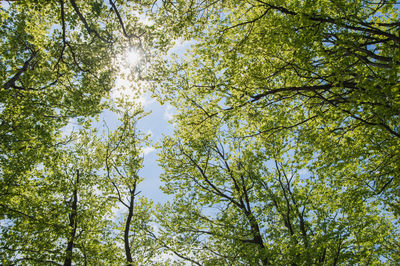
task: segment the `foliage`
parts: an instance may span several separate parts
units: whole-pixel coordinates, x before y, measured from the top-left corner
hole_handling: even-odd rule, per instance
[[[139,197],[138,185],[144,179],[139,177],[138,172],[143,166],[142,146],[149,141],[147,136],[142,136],[137,130],[136,121],[146,115],[139,107],[132,106],[130,111],[127,106],[121,116],[121,125],[114,132],[110,133],[107,139],[102,143],[101,150],[101,154],[104,154],[104,166],[108,182],[112,184],[114,198],[117,199],[124,213],[123,219],[117,218],[116,226],[121,233],[120,238],[123,242],[125,256],[127,264],[148,263],[152,259],[156,252],[156,245],[153,238],[148,234],[153,232],[150,223],[152,222],[151,213],[152,202],[144,197]]]
[[[193,43],[185,58],[162,62],[156,67],[158,75],[156,91],[160,100],[171,102],[178,110],[175,122],[178,128],[173,139],[166,138],[162,145],[161,163],[164,169],[165,190],[177,198],[165,211],[163,218],[170,212],[170,220],[165,221],[165,237],[172,233],[170,240],[186,256],[206,264],[208,258],[214,255],[223,263],[266,264],[266,257],[272,264],[353,263],[369,264],[399,260],[391,250],[398,250],[397,220],[399,216],[399,92],[399,12],[395,1],[378,2],[358,1],[236,1],[199,1],[180,12],[182,19],[187,18],[184,27],[170,29],[181,34]],[[238,231],[248,237],[251,225],[244,211],[240,219],[230,213],[241,196],[235,196],[234,182],[229,173],[239,180],[241,163],[257,173],[255,179],[269,186],[257,188],[252,179],[253,171],[243,175],[256,195],[249,203],[255,210],[262,202],[259,227],[267,230],[262,236],[265,255],[255,256],[257,251],[248,252],[231,238],[241,234],[229,228],[231,220]],[[286,198],[290,196],[300,206],[286,206],[289,217],[297,217],[298,236],[307,235],[308,246],[304,240],[290,238],[288,232],[283,239],[273,239],[268,231],[280,232],[263,221],[271,217],[279,220]],[[225,205],[219,206],[218,215],[204,218],[203,207],[217,205],[225,201]],[[376,236],[394,229],[393,239],[381,242]],[[263,168],[273,159],[277,161],[274,175]],[[286,174],[293,181],[279,184],[279,172]],[[213,231],[217,220],[223,220],[223,233]],[[273,249],[268,241],[283,246],[288,241],[288,249]],[[323,247],[322,243],[341,248],[338,253]],[[303,234],[300,227],[301,219],[305,220],[307,230]],[[197,249],[203,250],[205,258],[193,253]],[[217,157],[221,149],[225,149],[226,155]],[[244,158],[239,151],[253,155]],[[295,174],[303,171],[309,174],[304,176]],[[293,185],[293,196],[287,191]],[[304,210],[304,217],[297,215]],[[263,193],[270,196],[262,199]]]
[[[154,241],[149,237],[145,238],[151,230],[149,223],[151,202],[144,198],[138,198],[138,186],[141,181],[137,175],[142,166],[141,148],[146,138],[140,136],[136,129],[136,118],[143,112],[139,109],[132,113],[126,111],[122,118],[122,125],[112,132],[108,132],[108,136],[98,136],[96,129],[82,129],[77,133],[72,133],[66,145],[52,151],[39,167],[29,172],[22,182],[19,190],[15,190],[7,204],[1,206],[5,215],[2,220],[1,256],[3,264],[26,263],[41,265],[47,263],[70,265],[72,261],[76,264],[94,265],[99,264],[132,263],[134,256],[136,262],[149,260],[155,247]],[[131,248],[136,252],[132,255]],[[125,250],[120,247],[125,245]]]
[[[1,37],[0,52],[1,89],[0,104],[0,181],[1,191],[0,196],[1,238],[1,260],[3,264],[15,263],[24,264],[63,263],[70,266],[72,262],[80,264],[106,264],[122,261],[123,252],[117,248],[115,218],[110,211],[118,207],[114,187],[106,177],[106,160],[100,152],[102,143],[91,130],[92,124],[91,118],[103,111],[110,104],[109,95],[121,66],[115,65],[116,57],[130,47],[144,50],[147,43],[152,43],[152,37],[145,35],[150,27],[140,22],[131,2],[118,5],[113,1],[54,1],[20,1],[1,3]],[[64,127],[71,121],[75,121],[82,132],[65,138],[69,131]],[[134,149],[124,144],[126,154],[130,151],[140,153],[140,148]],[[115,167],[130,163],[123,161],[121,156]],[[130,135],[123,141],[132,141],[136,136]],[[141,12],[142,6],[137,6],[136,11]],[[135,178],[127,175],[124,179]],[[140,164],[130,166],[140,168]]]
[[[115,243],[112,228],[113,224],[111,211],[115,201],[110,199],[112,188],[108,181],[100,171],[103,166],[103,162],[99,156],[96,145],[96,136],[86,131],[82,131],[68,146],[57,150],[53,150],[40,167],[30,172],[24,179],[19,190],[14,190],[7,205],[2,206],[6,215],[3,221],[6,225],[2,229],[1,247],[2,251],[2,264],[16,263],[40,265],[44,263],[65,263],[70,255],[74,262],[81,264],[103,264],[111,261],[111,254],[115,259],[119,253]]]
[[[166,204],[158,216],[162,230],[160,237],[170,249],[178,253],[180,257],[199,265],[224,265],[229,264],[264,265],[268,264],[297,265],[332,264],[346,263],[377,264],[392,258],[392,251],[398,248],[390,243],[397,243],[399,231],[397,221],[381,209],[378,200],[365,201],[362,188],[354,187],[344,189],[333,182],[329,175],[322,175],[307,171],[304,167],[310,162],[300,161],[293,156],[293,142],[287,139],[284,133],[273,140],[261,138],[255,139],[236,137],[238,129],[219,121],[214,133],[200,132],[201,137],[183,137],[187,127],[182,127],[175,138],[168,137],[164,139],[160,161],[165,171],[161,178],[165,182],[164,191],[175,196],[173,203]]]
[[[2,264],[127,265],[146,264],[245,265],[395,264],[399,262],[399,214],[400,109],[399,78],[400,63],[399,10],[397,1],[296,1],[257,0],[191,1],[182,0],[102,1],[51,0],[47,1],[11,1],[1,6],[0,109],[0,258]],[[139,195],[139,171],[143,166],[143,148],[150,139],[138,131],[137,121],[146,114],[126,96],[113,103],[110,93],[119,74],[132,83],[149,82],[160,103],[167,103],[177,107],[173,135],[164,137],[159,144],[159,162],[163,169],[163,191],[174,198],[169,202],[154,206],[151,200]],[[99,123],[91,120],[108,107],[121,119],[115,130],[95,131]],[[120,60],[130,48],[143,54],[140,65],[128,73]],[[185,56],[168,57],[169,48],[182,39],[192,44]],[[66,133],[65,126],[71,121],[77,122],[78,132]],[[152,23],[143,23],[144,13]]]

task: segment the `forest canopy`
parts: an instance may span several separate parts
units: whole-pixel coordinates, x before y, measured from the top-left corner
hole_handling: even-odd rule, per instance
[[[34,1],[1,1],[0,46],[0,264],[6,265],[375,265],[400,263],[400,35],[399,4],[395,1],[355,1],[195,0],[127,1],[105,0],[62,0]],[[148,114],[137,100],[144,90],[160,103],[173,106],[176,112],[172,120],[173,132],[165,135],[156,143],[151,143],[151,135],[141,132],[139,124]],[[155,144],[161,169],[162,190],[170,199],[163,203],[140,194],[141,184],[147,177],[139,174],[144,165],[144,149]],[[111,112],[120,120],[114,129],[98,120],[103,112]],[[176,43],[188,43],[185,55],[172,53]],[[127,94],[114,94],[120,78],[125,80]],[[75,131],[65,130],[72,122],[77,126]],[[129,61],[129,53],[137,57]]]

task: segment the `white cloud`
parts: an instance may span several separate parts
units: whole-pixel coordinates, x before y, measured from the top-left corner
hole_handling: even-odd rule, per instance
[[[8,10],[10,7],[11,6],[9,2],[3,1],[0,2],[0,7],[4,8],[4,9]]]
[[[145,156],[155,151],[155,148],[153,147],[145,147],[143,150],[142,154],[144,155],[142,156]]]
[[[140,101],[143,105],[143,106],[147,106],[154,103],[154,99],[151,97],[150,93],[145,93],[141,94],[141,95],[139,99]]]
[[[183,57],[185,50],[189,48],[191,45],[195,43],[193,40],[189,41],[181,37],[179,37],[179,38],[175,40],[175,42],[174,46],[170,49],[169,50],[165,58],[167,58],[171,57],[172,54],[175,54],[179,56],[179,57]]]
[[[165,109],[164,114],[164,118],[168,121],[172,120],[175,112],[174,113],[174,108],[170,105],[168,104]]]
[[[299,169],[298,173],[301,177],[302,176],[310,175],[310,171],[309,173],[308,169],[304,168],[300,170]]]
[[[61,129],[62,136],[65,137],[70,136],[75,130],[77,126],[78,128],[78,123],[77,123],[76,119],[72,118],[70,118],[67,124],[67,125],[62,128]]]
[[[111,220],[116,220],[114,221],[121,219],[124,215],[125,211],[126,213],[126,208],[121,202],[117,201],[115,206],[112,207],[111,212],[107,217],[107,218]]]
[[[154,25],[155,21],[153,20],[148,16],[146,14],[140,13],[137,11],[133,11],[133,14],[140,20],[138,21],[144,25],[149,26],[150,26]]]
[[[180,259],[177,255],[167,250],[163,250],[162,252],[158,254],[158,256],[154,259],[152,261],[158,264],[161,263],[182,262],[184,265],[191,265],[187,262],[185,262]]]

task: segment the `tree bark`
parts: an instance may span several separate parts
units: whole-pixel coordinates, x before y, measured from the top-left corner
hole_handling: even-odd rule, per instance
[[[129,202],[128,215],[125,223],[124,238],[124,243],[127,265],[133,265],[133,261],[131,253],[131,249],[129,241],[129,236],[130,226],[132,221],[134,208],[135,193],[136,187],[136,181],[133,188],[130,192],[130,198]]]
[[[64,262],[64,266],[71,266],[72,264],[72,255],[75,237],[76,236],[77,222],[76,220],[77,216],[78,193],[79,175],[79,169],[77,170],[76,179],[73,191],[71,207],[69,218],[69,228],[72,228],[67,244],[65,261]]]

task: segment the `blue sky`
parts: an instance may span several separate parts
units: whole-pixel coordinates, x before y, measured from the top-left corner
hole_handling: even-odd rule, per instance
[[[144,148],[144,167],[139,173],[140,177],[145,178],[143,182],[138,185],[142,195],[150,199],[156,203],[158,202],[163,203],[171,198],[162,192],[160,188],[162,184],[160,177],[162,170],[157,161],[158,155],[158,151],[153,147],[162,139],[163,135],[171,135],[173,131],[172,119],[173,115],[176,111],[171,105],[167,104],[161,105],[156,99],[152,98],[150,92],[144,92],[139,98],[133,101],[141,104],[144,108],[145,112],[150,112],[150,114],[142,119],[138,123],[138,130],[143,133],[151,135],[152,146]],[[124,97],[133,98],[134,91],[136,86],[128,81],[121,79],[117,80],[116,87],[112,93],[112,97]],[[115,129],[119,123],[117,115],[109,111],[102,112],[99,122],[104,121],[112,131]],[[177,41],[177,43],[168,54],[169,57],[172,53],[183,59],[185,50],[190,47],[190,42]],[[135,64],[139,61],[131,57],[141,56],[131,52],[124,56],[129,64]],[[121,85],[127,87],[121,89]]]
[[[172,106],[167,104],[161,105],[153,98],[149,92],[145,92],[138,101],[143,105],[146,112],[151,112],[148,116],[139,121],[138,126],[139,131],[146,134],[150,133],[153,146],[162,139],[162,135],[170,135],[173,131],[173,127],[170,121],[175,111]],[[161,183],[160,176],[162,169],[158,166],[157,159],[157,151],[152,147],[146,147],[144,150],[144,167],[138,174],[145,179],[139,186],[142,195],[156,202],[164,202],[170,198],[160,190]],[[99,123],[95,126],[102,128],[104,120],[110,130],[115,130],[119,122],[117,115],[109,111],[104,111],[100,116]],[[169,51],[168,56],[174,53],[182,58],[186,49],[190,47],[190,42],[184,42],[177,40],[176,45]],[[76,131],[79,126],[73,118],[67,126],[62,129],[64,135],[67,135],[73,131]],[[120,55],[127,59],[127,63],[135,65],[141,61],[136,58],[135,51],[131,54]],[[137,13],[140,22],[146,25],[152,25],[154,22],[144,15]],[[135,86],[125,81],[117,81],[117,83],[121,83],[130,89],[135,91]],[[8,2],[0,2],[0,7],[7,9],[10,5]],[[59,25],[53,25],[52,30],[57,27],[62,27]],[[126,91],[128,97],[132,92]]]
[[[145,111],[151,111],[151,114],[139,121],[138,126],[139,126],[139,130],[145,133],[150,133],[153,144],[161,140],[162,136],[168,134],[172,134],[173,130],[172,124],[168,122],[172,117],[174,111],[170,105],[161,105],[156,101],[148,97],[149,102],[145,103]],[[162,170],[158,165],[157,160],[157,151],[152,149],[144,149],[144,168],[139,172],[140,176],[144,178],[144,180],[140,185],[138,189],[142,191],[142,195],[147,197],[156,202],[165,202],[168,198],[166,194],[165,196],[159,188],[162,184],[159,177]]]

